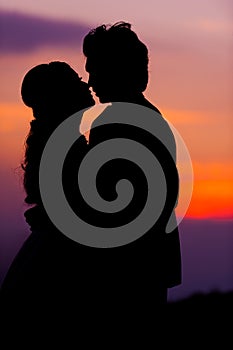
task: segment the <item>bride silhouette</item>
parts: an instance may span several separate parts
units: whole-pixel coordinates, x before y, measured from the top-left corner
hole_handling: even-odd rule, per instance
[[[41,157],[46,143],[53,132],[61,122],[76,112],[90,107],[95,104],[87,83],[83,82],[77,73],[65,62],[54,61],[47,64],[39,64],[28,71],[23,80],[21,88],[21,94],[24,104],[32,109],[34,119],[30,123],[30,130],[26,138],[24,158],[22,166],[23,170],[23,182],[26,195],[25,202],[30,206],[24,214],[31,231],[29,236],[18,253],[10,267],[1,287],[1,299],[0,299],[2,315],[12,320],[18,315],[24,315],[32,320],[36,319],[38,315],[56,306],[57,300],[60,300],[60,312],[62,307],[66,308],[68,297],[73,293],[77,293],[81,296],[84,281],[86,277],[87,269],[82,268],[87,247],[82,246],[63,235],[52,223],[44,210],[39,188],[39,169]],[[75,150],[86,153],[87,143],[85,137],[80,134]],[[77,125],[80,125],[81,120],[77,120]],[[68,184],[67,189],[71,189]]]

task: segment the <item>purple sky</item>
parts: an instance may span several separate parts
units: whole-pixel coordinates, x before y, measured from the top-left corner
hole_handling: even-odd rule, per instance
[[[34,15],[29,16],[29,15],[20,14],[16,12],[10,12],[0,11],[0,52],[4,54],[9,53],[15,53],[26,52],[34,50],[44,46],[55,46],[60,45],[65,46],[69,46],[73,45],[75,47],[80,46],[82,38],[90,29],[86,26],[77,23],[73,24],[67,21],[58,20],[54,20],[38,17]]]

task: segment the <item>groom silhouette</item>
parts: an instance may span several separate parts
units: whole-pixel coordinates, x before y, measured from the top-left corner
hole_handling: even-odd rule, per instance
[[[114,297],[112,301],[120,300],[119,304],[127,308],[134,307],[141,310],[153,310],[153,306],[165,305],[167,301],[167,289],[181,284],[181,258],[178,226],[169,234],[157,235],[155,231],[161,231],[163,226],[161,220],[156,228],[130,244],[119,247],[104,250],[103,254],[104,258],[99,254],[99,259],[103,258],[101,283],[105,280],[107,286],[115,286],[110,290],[114,291]],[[136,34],[131,28],[131,24],[123,22],[118,22],[111,26],[102,25],[90,31],[85,37],[83,43],[83,52],[86,58],[86,70],[89,74],[89,83],[101,103],[116,102],[123,102],[137,104],[151,109],[156,112],[159,118],[163,119],[159,110],[142,95],[148,85],[148,50],[145,44],[141,42]],[[107,118],[108,113],[104,113],[94,121],[91,128],[89,140],[90,147],[94,147],[98,142],[103,141],[103,132],[97,127],[99,118]],[[166,126],[174,147],[173,151],[175,155],[175,140],[167,123]],[[108,179],[103,185],[107,186],[116,170],[108,171]],[[117,137],[117,131],[110,130],[111,137]]]

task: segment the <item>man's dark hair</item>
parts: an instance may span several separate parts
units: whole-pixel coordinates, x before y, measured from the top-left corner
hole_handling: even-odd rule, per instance
[[[83,44],[83,52],[89,61],[90,67],[86,67],[88,72],[89,71],[95,72],[96,70],[105,76],[110,75],[113,83],[120,84],[126,88],[134,89],[138,92],[142,92],[146,89],[148,81],[148,50],[145,44],[141,42],[135,32],[131,30],[131,25],[132,24],[120,21],[112,25],[102,25],[92,30],[85,36]]]

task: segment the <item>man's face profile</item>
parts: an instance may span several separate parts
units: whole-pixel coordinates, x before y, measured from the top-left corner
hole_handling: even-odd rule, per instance
[[[95,63],[94,62],[93,58],[87,57],[85,68],[89,75],[88,84],[92,89],[96,95],[99,99],[101,103],[109,102],[114,99],[114,97],[118,95],[118,92],[121,88],[114,75],[114,71],[110,71],[109,64],[103,62],[99,64]]]

